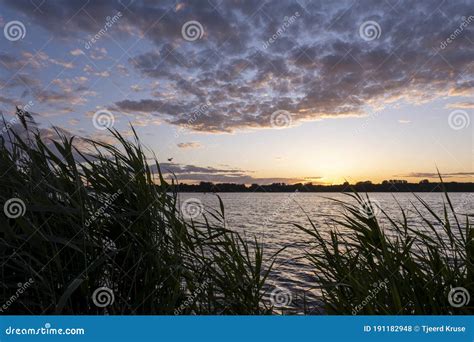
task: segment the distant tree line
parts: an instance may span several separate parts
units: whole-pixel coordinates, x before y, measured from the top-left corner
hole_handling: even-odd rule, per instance
[[[423,180],[418,183],[409,183],[404,180],[386,180],[379,184],[372,183],[371,181],[364,181],[351,184],[347,182],[337,185],[324,185],[308,183],[284,184],[286,183],[274,183],[267,185],[252,184],[248,186],[244,184],[201,182],[198,184],[187,184],[181,183],[175,186],[177,191],[182,192],[296,192],[349,192],[355,190],[359,192],[440,192],[444,190],[451,192],[474,192],[474,183],[444,182],[445,183],[435,182],[430,182],[427,180]]]

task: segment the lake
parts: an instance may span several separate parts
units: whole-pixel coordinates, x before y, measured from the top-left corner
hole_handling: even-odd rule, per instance
[[[242,233],[249,237],[256,236],[263,243],[266,253],[270,255],[286,245],[286,248],[280,255],[268,282],[272,286],[288,289],[294,298],[300,297],[304,294],[309,302],[314,302],[319,291],[314,288],[315,284],[314,270],[302,256],[309,245],[309,236],[293,225],[296,223],[309,228],[308,216],[319,229],[329,231],[334,224],[330,221],[342,213],[342,206],[332,199],[350,201],[350,196],[340,193],[219,193],[225,208],[226,223],[229,228]],[[420,224],[419,216],[414,209],[414,206],[429,218],[428,212],[421,206],[413,193],[370,193],[369,197],[393,218],[400,218],[400,206],[407,212],[408,219],[413,225]],[[456,212],[474,214],[474,193],[450,193],[450,197]],[[215,194],[205,193],[179,193],[181,203],[192,198],[202,202],[204,207],[219,208],[219,203]],[[444,193],[418,193],[418,195],[438,213],[442,214]],[[379,211],[377,215],[384,229],[389,229],[389,223]],[[294,299],[293,305],[298,301]]]

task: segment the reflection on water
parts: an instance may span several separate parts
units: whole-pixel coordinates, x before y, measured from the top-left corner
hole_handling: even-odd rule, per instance
[[[342,213],[342,206],[332,199],[347,201],[352,199],[347,195],[336,193],[221,193],[219,195],[224,203],[227,227],[250,236],[257,236],[258,240],[263,243],[267,256],[272,254],[281,248],[286,247],[284,251],[280,253],[270,278],[269,284],[275,288],[282,288],[291,290],[293,306],[302,300],[302,296],[306,296],[306,301],[314,303],[314,297],[319,292],[315,287],[314,272],[308,263],[303,257],[305,250],[310,247],[308,243],[308,236],[294,225],[295,223],[310,228],[308,216],[318,229],[328,231],[335,226],[332,220]],[[414,195],[409,193],[372,193],[368,196],[392,218],[401,218],[400,212],[402,207],[407,214],[408,220],[413,224],[419,224],[420,220],[414,206],[424,214],[428,214],[420,204]],[[474,213],[474,193],[451,193],[450,198],[457,213]],[[199,199],[205,207],[219,208],[219,203],[215,194],[192,193],[180,193],[180,202],[193,198]],[[417,193],[437,213],[442,214],[444,199],[443,193]],[[389,224],[382,213],[378,213],[378,217],[384,229],[389,229]]]

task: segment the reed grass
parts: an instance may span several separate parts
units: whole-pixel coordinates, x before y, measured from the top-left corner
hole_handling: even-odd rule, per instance
[[[413,224],[407,217],[407,212],[400,207],[400,220],[393,219],[381,208],[376,208],[374,203],[366,196],[356,193],[349,194],[351,200],[339,202],[344,209],[340,217],[333,220],[334,227],[327,236],[310,220],[311,228],[296,225],[312,238],[313,249],[308,250],[306,255],[315,271],[316,285],[321,288],[325,312],[329,314],[370,314],[385,315],[422,314],[426,315],[445,314],[473,314],[474,302],[469,300],[469,294],[474,295],[473,263],[474,259],[474,230],[468,215],[461,216],[457,214],[448,195],[445,191],[444,198],[443,212],[439,215],[421,198],[415,194],[418,203],[413,205],[413,209],[417,215],[420,225]],[[380,215],[372,215],[380,209]],[[381,223],[383,217],[386,224]],[[458,288],[464,289],[462,294]]]
[[[271,261],[264,260],[263,248],[257,241],[249,242],[225,227],[224,210],[207,210],[200,222],[185,220],[179,209],[177,194],[163,177],[155,157],[154,162],[159,174],[154,174],[144,150],[135,133],[133,141],[126,140],[118,131],[110,131],[115,140],[112,144],[91,140],[84,141],[92,152],[87,154],[75,147],[74,140],[57,131],[59,139],[48,142],[38,131],[30,130],[28,138],[22,137],[11,130],[0,146],[0,198],[2,204],[12,198],[22,199],[26,206],[25,214],[15,219],[0,214],[0,247],[1,297],[5,304],[20,285],[31,279],[35,282],[12,302],[4,312],[13,314],[263,314],[270,311],[262,299],[265,292],[263,286],[272,265]],[[114,302],[104,308],[96,306],[92,299],[94,291],[102,286],[113,290]]]
[[[219,209],[208,208],[199,220],[186,220],[180,210],[175,184],[164,179],[155,156],[151,164],[133,128],[134,140],[127,140],[117,131],[109,131],[115,142],[109,143],[85,139],[90,152],[75,147],[75,140],[57,130],[58,139],[48,142],[39,131],[28,129],[26,122],[21,121],[29,133],[26,138],[9,129],[0,141],[0,198],[2,204],[15,197],[25,203],[26,209],[17,219],[0,214],[0,295],[3,303],[0,312],[10,314],[244,314],[259,315],[272,313],[273,307],[264,299],[268,288],[267,280],[278,254],[266,255],[260,242],[244,238],[226,227],[224,206],[221,199]],[[306,257],[315,269],[315,287],[320,288],[325,314],[463,314],[473,312],[472,301],[461,307],[454,307],[449,299],[451,289],[462,287],[474,296],[474,232],[468,215],[459,218],[446,192],[443,212],[438,214],[420,198],[414,208],[423,224],[419,227],[408,220],[406,212],[401,208],[401,220],[392,219],[381,207],[385,227],[378,217],[370,214],[375,210],[369,198],[353,192],[352,201],[340,202],[344,209],[342,216],[334,220],[329,233],[327,227],[318,227],[309,219],[311,228],[295,225],[312,237]],[[103,286],[111,289],[115,300],[105,307],[99,306],[93,300],[94,292]],[[373,208],[366,213],[359,208]],[[306,313],[316,313],[305,308]]]

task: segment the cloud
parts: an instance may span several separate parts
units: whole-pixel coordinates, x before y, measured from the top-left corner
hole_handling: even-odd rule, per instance
[[[421,172],[414,172],[404,175],[399,175],[395,177],[404,177],[423,178],[438,178],[439,180],[439,176],[437,173]],[[474,172],[454,172],[450,173],[443,173],[440,175],[444,178],[450,178],[454,177],[461,178],[467,178],[474,177]]]
[[[90,53],[90,57],[94,60],[101,60],[105,59],[108,53],[106,49],[102,47],[100,48],[96,48],[93,48]]]
[[[117,64],[115,68],[116,68],[117,72],[122,76],[129,76],[129,71],[125,65],[121,64]]]
[[[379,108],[400,100],[418,104],[443,96],[472,96],[474,87],[472,55],[474,47],[468,38],[474,31],[474,25],[468,25],[447,47],[442,44],[471,12],[471,1],[399,1],[393,4],[375,1],[307,2],[282,1],[274,2],[185,2],[176,6],[175,1],[133,1],[125,11],[119,2],[44,2],[39,12],[26,0],[5,0],[8,6],[27,15],[33,23],[64,39],[82,39],[97,32],[106,18],[122,9],[124,15],[107,34],[116,40],[143,37],[153,46],[130,51],[128,64],[143,77],[161,84],[150,96],[116,101],[114,105],[117,110],[157,116],[170,124],[205,132],[223,132],[272,127],[272,113],[278,110],[289,111],[294,124],[304,121],[365,115],[372,108]],[[182,39],[181,26],[189,20],[197,20],[203,27],[202,38],[193,42]],[[381,29],[379,38],[369,41],[360,36],[360,26],[369,21],[376,21]],[[88,66],[83,71],[107,78],[111,73]],[[129,73],[128,67],[122,65],[116,69],[125,75]],[[205,104],[207,108],[198,115],[194,113]],[[49,61],[67,67],[69,62]],[[4,64],[16,64],[14,60],[5,59]],[[85,19],[84,10],[92,17]]]
[[[277,177],[261,178],[253,177],[249,174],[253,172],[234,168],[223,168],[205,167],[192,165],[169,163],[160,163],[160,169],[167,177],[176,177],[179,182],[189,182],[193,183],[200,182],[226,183],[249,184],[260,184],[283,183],[291,184],[299,182],[305,182],[305,179],[299,178],[287,178]],[[152,168],[153,172],[157,172],[155,164]]]
[[[86,97],[80,95],[93,95],[85,91],[81,92],[68,91],[60,90],[61,91],[42,89],[37,89],[34,94],[37,100],[42,103],[46,103],[50,105],[81,105],[87,102]]]
[[[451,103],[446,106],[446,108],[453,109],[473,109],[474,107],[474,102],[459,102],[455,103]]]
[[[2,88],[15,88],[15,87],[31,89],[37,87],[41,84],[39,80],[28,75],[23,73],[17,73],[10,77],[10,78],[3,81],[2,82]]]
[[[88,64],[83,68],[83,71],[87,74],[91,74],[96,76],[103,77],[105,78],[110,76],[110,72],[107,70],[99,70],[95,67],[92,66]]]
[[[59,60],[52,58],[51,59],[50,57],[49,62],[53,64],[58,65],[66,69],[70,69],[74,68],[74,64],[71,62],[67,62]]]
[[[143,90],[143,89],[140,85],[136,84],[133,85],[132,86],[131,84],[130,89],[135,92],[139,92]]]
[[[25,64],[25,63],[12,55],[4,53],[0,53],[0,65],[7,69],[21,69]]]
[[[71,61],[67,62],[58,59],[52,58],[42,51],[37,52],[34,54],[30,52],[25,51],[21,53],[21,59],[13,55],[4,53],[0,54],[0,65],[2,65],[8,70],[17,72],[27,67],[34,69],[39,69],[46,66],[48,63],[51,64],[58,65],[66,69],[70,69],[74,68],[74,64]]]
[[[74,56],[84,55],[82,54],[84,54],[83,50],[79,49],[75,49],[71,51],[70,50],[70,54]]]
[[[177,147],[184,149],[190,149],[199,148],[203,146],[198,142],[182,142],[184,143],[179,143],[178,142]]]
[[[78,125],[80,122],[80,120],[73,118],[72,118],[68,120],[68,123],[73,126]]]
[[[0,95],[0,103],[6,104],[10,106],[14,106],[18,105],[18,101],[17,101],[14,99],[6,97]]]
[[[162,171],[177,174],[205,173],[206,174],[226,174],[241,175],[246,171],[236,168],[223,168],[203,167],[192,165],[186,165],[175,163],[160,163],[160,168],[161,166]]]

